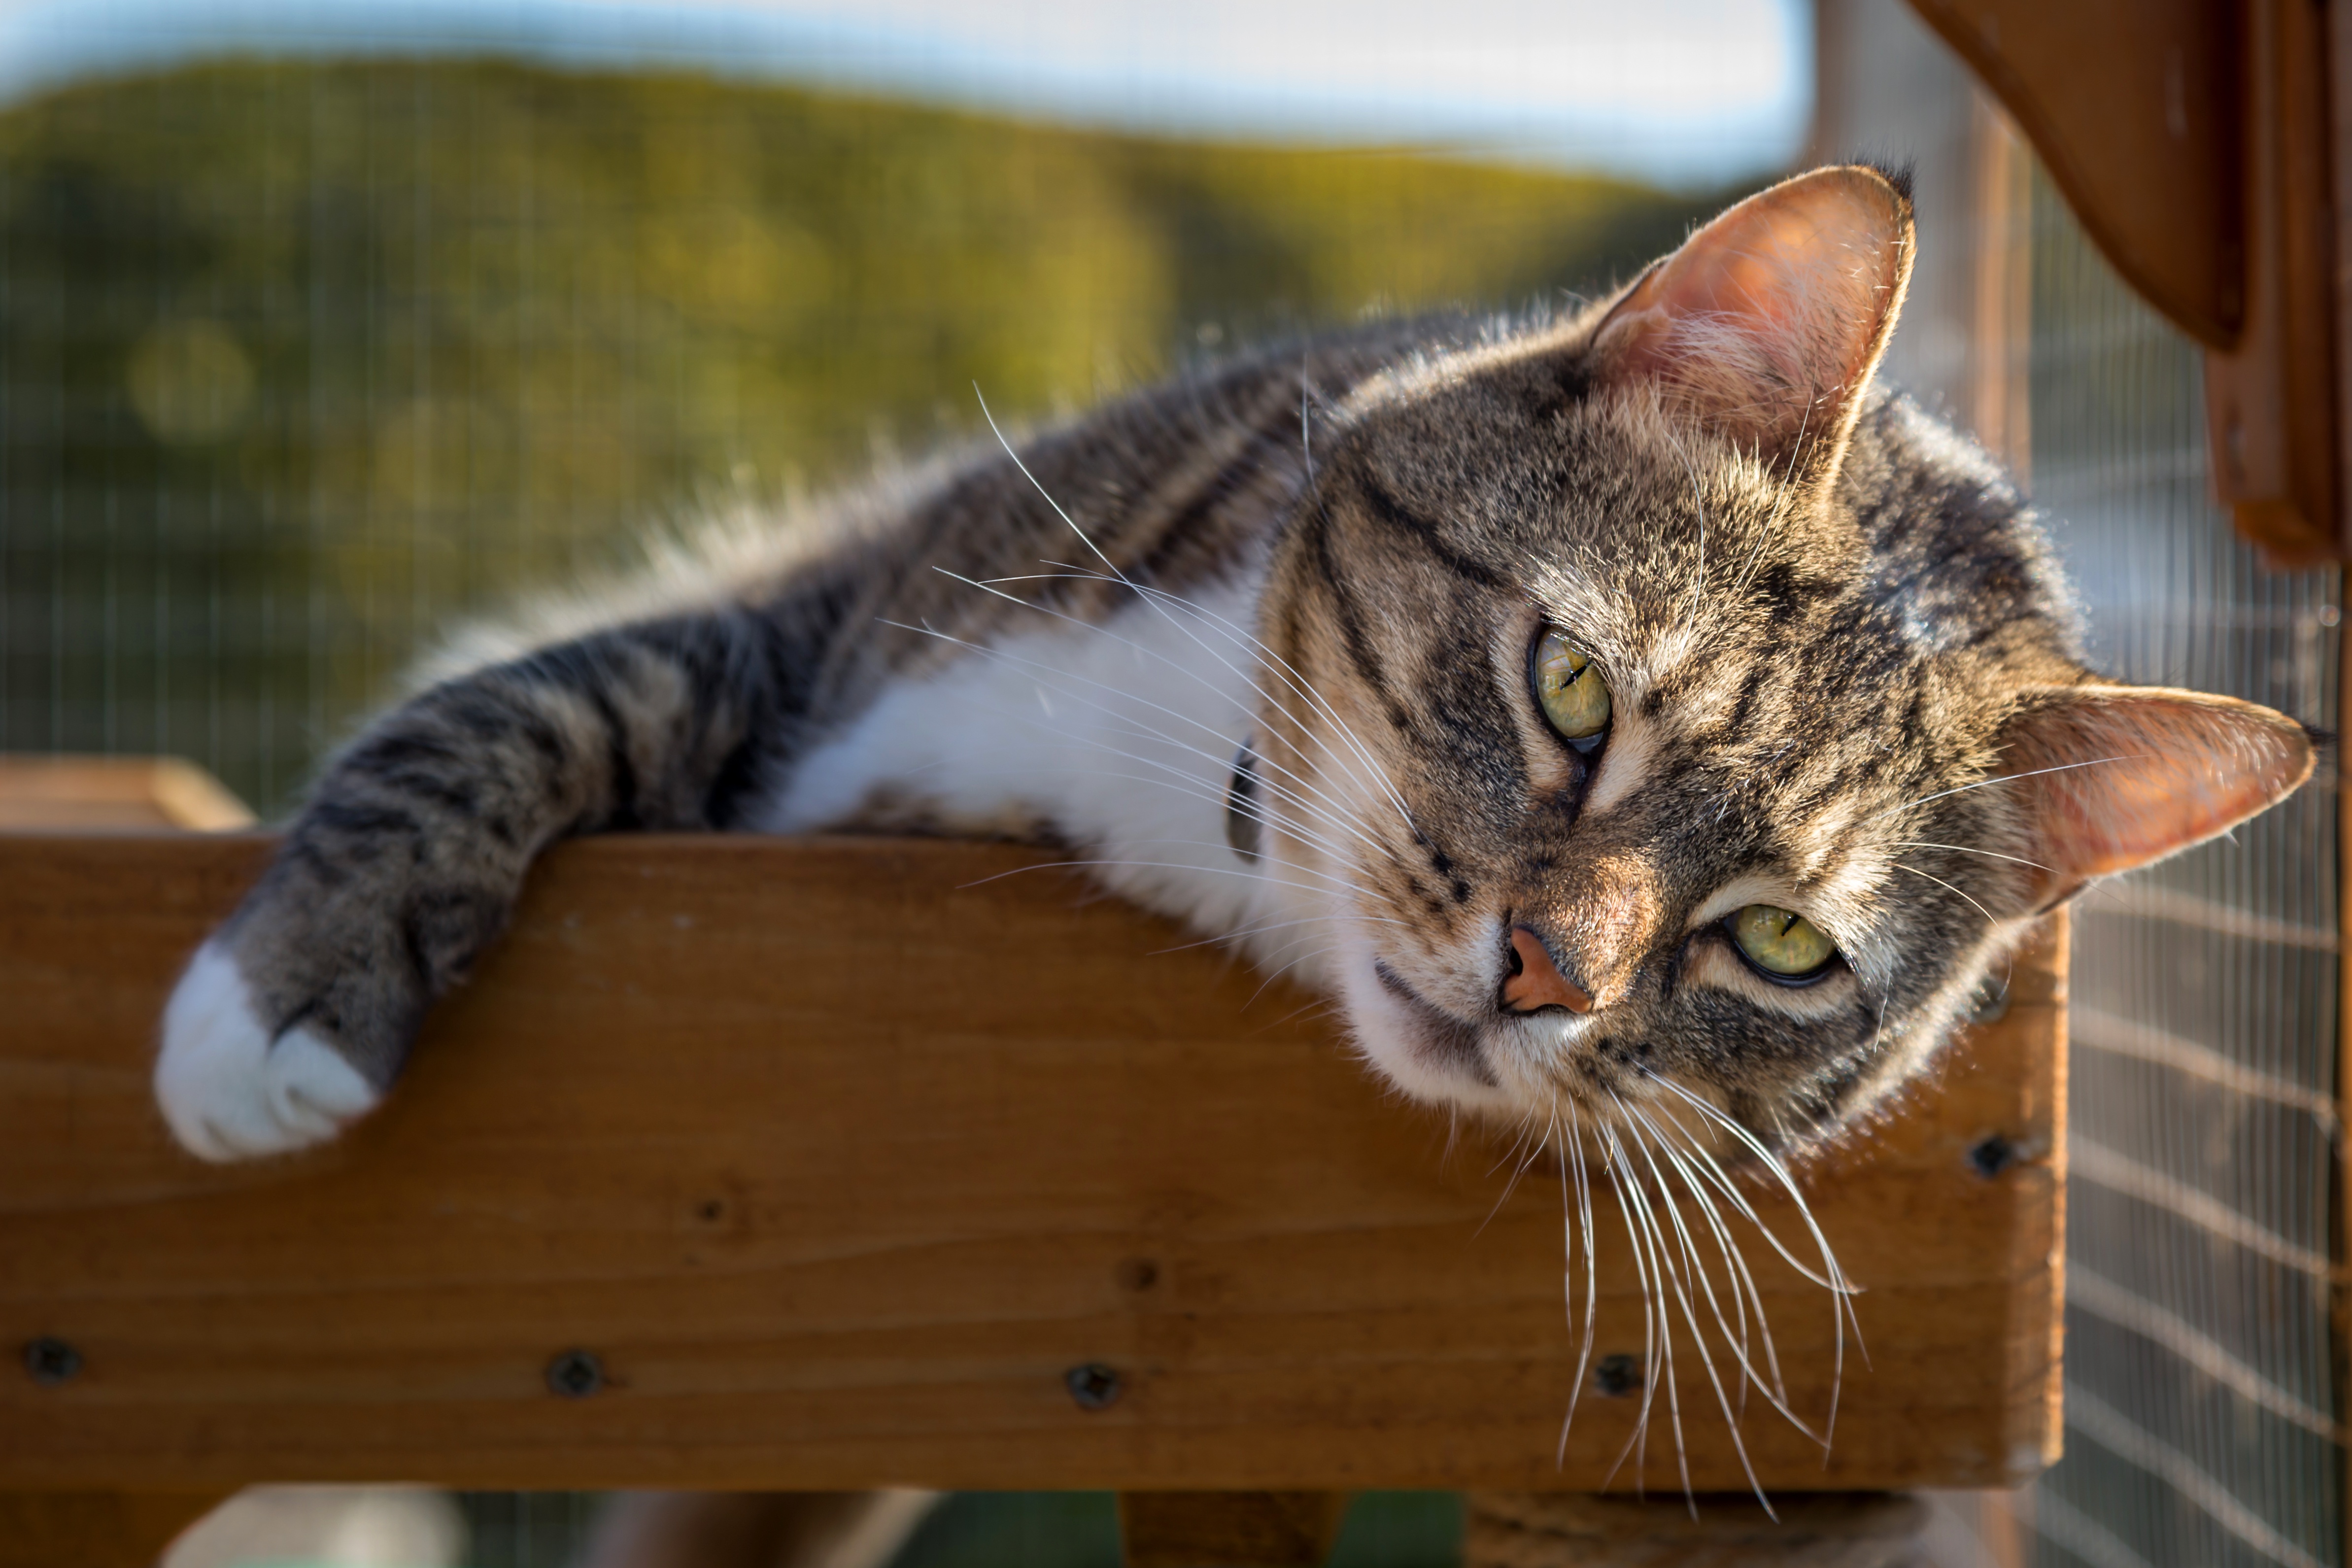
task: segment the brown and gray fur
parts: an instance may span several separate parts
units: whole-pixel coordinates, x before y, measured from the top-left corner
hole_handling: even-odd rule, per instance
[[[725,529],[624,591],[462,642],[426,689],[373,724],[326,768],[268,874],[194,964],[168,1018],[158,1093],[184,1143],[213,1159],[260,1154],[328,1137],[392,1085],[424,1016],[498,937],[535,855],[566,835],[618,830],[873,826],[1039,837],[1095,862],[1105,883],[1297,972],[1337,999],[1367,1061],[1413,1097],[1512,1122],[1634,1190],[1669,1168],[1704,1205],[1718,1151],[1765,1162],[1833,1136],[1918,1074],[2035,918],[2102,876],[2207,838],[2284,795],[2310,772],[2311,746],[2291,721],[2231,700],[2106,686],[2083,665],[2068,593],[2021,497],[1980,450],[1872,378],[1908,278],[1911,214],[1898,183],[1851,167],[1799,177],[1737,206],[1626,289],[1572,316],[1389,324],[1205,370],[1047,431],[896,479],[811,523]],[[1162,705],[1121,710],[1139,745],[1193,759],[1108,797],[1060,780],[996,791],[956,768],[859,766],[899,740],[876,719],[961,680],[1024,680],[1024,658],[1099,636],[1106,654],[1159,637]],[[1598,744],[1563,743],[1530,697],[1529,652],[1547,626],[1565,630],[1603,672],[1615,715]],[[1726,920],[1754,903],[1802,913],[1836,943],[1835,961],[1793,986],[1740,958]],[[1176,847],[1116,823],[1166,805],[1201,819]],[[1513,1003],[1532,967],[1567,1004]],[[1233,711],[1163,720],[1202,689]],[[1241,593],[1240,626],[1194,606]],[[1100,701],[1057,665],[1064,696]]]

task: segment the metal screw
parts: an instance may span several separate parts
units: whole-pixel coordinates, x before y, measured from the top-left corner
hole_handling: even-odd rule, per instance
[[[551,1360],[546,1369],[545,1379],[551,1392],[562,1397],[574,1399],[586,1398],[603,1390],[606,1383],[605,1373],[600,1359],[594,1352],[582,1349],[572,1349],[559,1353]]]
[[[1085,1363],[1069,1369],[1065,1374],[1065,1384],[1076,1404],[1082,1409],[1092,1411],[1106,1409],[1117,1403],[1124,1390],[1121,1377],[1116,1370],[1101,1363]]]
[[[1632,1354],[1620,1352],[1603,1356],[1595,1367],[1593,1378],[1595,1389],[1605,1396],[1621,1397],[1632,1394],[1643,1387],[1643,1376],[1641,1362]]]
[[[27,1373],[36,1384],[42,1386],[57,1386],[72,1380],[82,1370],[83,1359],[79,1352],[68,1342],[51,1336],[41,1336],[28,1342],[23,1346],[22,1360]]]
[[[1987,1179],[1997,1177],[2016,1161],[2016,1150],[2010,1141],[2001,1134],[1993,1133],[1969,1149],[1968,1157],[1978,1173]]]

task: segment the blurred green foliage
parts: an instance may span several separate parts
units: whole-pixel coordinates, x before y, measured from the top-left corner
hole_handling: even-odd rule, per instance
[[[976,383],[1002,416],[1075,406],[1233,342],[1380,310],[1505,303],[1629,274],[1715,203],[1605,181],[1381,153],[1171,144],[696,76],[570,74],[496,63],[375,60],[350,63],[226,63],[82,85],[0,112],[0,746],[190,753],[265,809],[282,805],[319,752],[449,614],[616,554],[628,531],[718,499],[843,482],[876,458],[966,436],[977,423]]]

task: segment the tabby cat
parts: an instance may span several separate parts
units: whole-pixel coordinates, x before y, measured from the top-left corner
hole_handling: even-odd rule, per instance
[[[850,828],[1009,837],[1066,845],[1117,892],[1235,944],[1336,998],[1365,1061],[1410,1095],[1602,1150],[1644,1131],[1765,1154],[1828,1139],[1921,1068],[2030,923],[2092,881],[2208,838],[2282,798],[2310,773],[2314,751],[2296,722],[2242,700],[2103,683],[2082,664],[2067,590],[2020,496],[1980,450],[1872,378],[1904,298],[1914,234],[1904,182],[1853,165],[1800,175],[1737,205],[1614,296],[1570,316],[1385,324],[1209,369],[1037,435],[890,479],[813,521],[722,530],[626,589],[469,642],[328,765],[263,879],[191,963],[166,1012],[155,1089],[173,1132],[205,1160],[263,1157],[325,1140],[383,1099],[431,1003],[462,979],[506,923],[534,856],[566,835],[637,828],[788,832]]]

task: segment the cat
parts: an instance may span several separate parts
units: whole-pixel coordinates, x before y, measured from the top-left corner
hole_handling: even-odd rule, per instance
[[[190,963],[166,1008],[154,1089],[179,1142],[212,1162],[276,1155],[326,1140],[383,1100],[432,1002],[463,979],[506,923],[534,856],[562,836],[627,828],[961,833],[1063,845],[1107,886],[1328,995],[1368,1067],[1413,1100],[1512,1126],[1574,1167],[1589,1268],[1591,1169],[1612,1173],[1653,1293],[1679,1268],[1642,1194],[1673,1177],[1699,1205],[1739,1205],[1719,1154],[1786,1176],[1785,1158],[1825,1146],[1920,1074],[2034,921],[2103,878],[2198,844],[2280,801],[2312,773],[2312,737],[2288,717],[2235,699],[2104,682],[2084,665],[2072,598],[2024,500],[1981,450],[1874,376],[1901,309],[1915,239],[1906,181],[1853,164],[1798,174],[1734,205],[1622,289],[1572,313],[1381,323],[1202,370],[1042,433],[894,476],[810,519],[722,528],[616,593],[574,600],[455,644],[418,694],[374,721],[327,765],[264,876]],[[1828,1242],[1816,1234],[1822,1284],[1846,1294]]]
[[[2292,792],[2314,765],[2301,726],[2242,700],[2102,683],[2082,663],[2067,589],[2021,499],[1985,455],[1873,376],[1901,306],[1915,240],[1905,182],[1860,164],[1800,174],[1737,205],[1614,295],[1570,316],[1383,324],[1198,373],[1039,435],[895,478],[808,523],[725,531],[631,587],[460,645],[426,689],[372,724],[326,767],[264,878],[191,963],[168,1005],[154,1087],[178,1141],[208,1161],[273,1155],[326,1139],[384,1097],[432,1001],[461,980],[503,927],[533,857],[562,836],[625,828],[913,830],[1066,844],[1110,887],[1333,995],[1370,1067],[1421,1101],[1601,1133],[1647,1117],[1775,1151],[1831,1138],[1920,1069],[2032,921],[2092,881],[2211,837]]]

